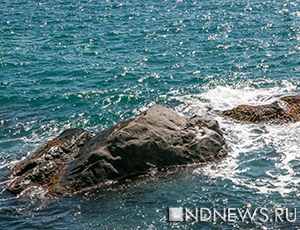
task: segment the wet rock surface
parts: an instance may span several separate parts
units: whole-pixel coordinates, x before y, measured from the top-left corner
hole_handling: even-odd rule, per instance
[[[300,94],[295,96],[286,96],[279,99],[279,100],[272,103],[271,104],[254,106],[246,105],[240,105],[230,110],[222,111],[222,115],[241,121],[252,122],[256,123],[260,122],[273,121],[300,121]]]
[[[108,181],[118,181],[144,174],[154,169],[159,170],[169,166],[214,161],[227,156],[227,148],[225,140],[216,120],[206,117],[196,116],[192,118],[181,117],[172,110],[156,104],[148,110],[135,117],[128,118],[112,127],[95,134],[82,129],[73,129],[67,130],[51,141],[36,155],[17,166],[11,176],[16,178],[7,188],[10,192],[17,194],[32,186],[41,186],[47,188],[49,194],[58,196],[100,186]]]
[[[18,165],[13,171],[11,176],[15,178],[11,184],[7,188],[7,190],[14,194],[17,194],[32,186],[45,186],[49,191],[59,178],[60,176],[73,160],[76,155],[81,147],[95,135],[91,132],[83,129],[69,129],[60,134],[60,135],[52,140],[40,151],[39,151],[32,157]]]

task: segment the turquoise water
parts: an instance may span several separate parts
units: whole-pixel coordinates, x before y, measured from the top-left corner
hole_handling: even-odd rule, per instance
[[[294,223],[287,222],[240,221],[232,223],[220,220],[213,222],[168,222],[168,207],[199,208],[263,208],[297,208],[300,212],[300,163],[300,123],[288,124],[243,124],[218,116],[209,109],[218,110],[231,108],[240,104],[267,104],[284,95],[300,94],[300,2],[295,0],[269,1],[248,0],[198,1],[172,0],[158,1],[84,1],[64,0],[43,1],[1,0],[0,5],[0,220],[2,229],[97,229],[101,228],[184,229],[265,229],[300,228],[300,215]],[[38,189],[26,192],[17,197],[10,195],[4,189],[9,180],[5,177],[12,168],[65,129],[70,128],[84,128],[94,131],[101,131],[130,116],[138,114],[154,104],[163,104],[187,116],[208,115],[218,120],[227,140],[229,150],[228,157],[217,164],[211,164],[147,179],[109,192],[103,197],[68,197],[52,200],[43,198],[43,193]]]

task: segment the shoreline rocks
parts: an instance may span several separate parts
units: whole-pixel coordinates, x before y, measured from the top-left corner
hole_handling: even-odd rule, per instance
[[[287,96],[283,97],[276,101],[270,104],[264,105],[253,106],[249,105],[240,105],[232,109],[223,111],[221,114],[225,116],[239,121],[252,122],[256,123],[260,122],[273,121],[284,121],[293,122],[300,121],[300,94],[295,96]]]
[[[11,175],[14,179],[6,189],[15,195],[33,186],[39,186],[47,189],[49,195],[56,196],[71,194],[103,184],[109,181],[118,181],[144,174],[154,169],[160,170],[170,166],[205,162],[218,160],[227,156],[227,146],[217,121],[211,118],[197,116],[190,118],[181,117],[175,112],[160,105],[156,105],[137,116],[128,118],[112,127],[95,134],[89,131],[81,129],[70,129],[65,131],[51,141],[40,151],[32,157],[18,165],[13,171]]]

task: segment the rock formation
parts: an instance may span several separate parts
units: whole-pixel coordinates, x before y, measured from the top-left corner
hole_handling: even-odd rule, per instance
[[[222,115],[241,121],[252,122],[262,122],[275,120],[282,121],[300,121],[300,95],[295,96],[286,96],[279,99],[279,100],[272,103],[271,104],[254,106],[246,105],[240,105],[230,110],[222,111]]]
[[[75,159],[76,155],[81,147],[95,135],[93,133],[82,129],[68,129],[52,140],[40,151],[30,158],[20,164],[14,169],[13,168],[12,176],[16,178],[14,180],[7,188],[7,190],[14,194],[17,194],[30,187],[35,186],[43,186],[50,190],[58,179],[62,176],[62,174],[66,169],[71,161]]]
[[[146,173],[153,169],[159,170],[169,166],[210,161],[218,160],[227,155],[227,147],[222,132],[219,127],[217,121],[211,118],[196,116],[192,118],[181,117],[172,110],[156,104],[148,110],[135,117],[128,118],[112,127],[95,134],[82,129],[70,129],[65,131],[51,141],[39,152],[16,167],[11,175],[14,179],[7,188],[12,194],[17,194],[32,186],[39,186],[48,189],[48,194],[57,196],[65,194],[69,194],[100,185],[108,181],[118,181]]]

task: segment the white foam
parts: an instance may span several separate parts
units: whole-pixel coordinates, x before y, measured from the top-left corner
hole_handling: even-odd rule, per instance
[[[18,196],[18,198],[24,198],[30,200],[38,200],[44,198],[45,198],[45,196],[48,191],[46,188],[36,186],[32,186],[22,191]]]
[[[212,116],[217,119],[227,141],[229,149],[228,157],[215,167],[209,167],[195,170],[195,173],[204,173],[212,177],[219,177],[230,180],[237,186],[245,186],[260,193],[272,193],[277,192],[283,196],[292,192],[298,192],[296,188],[300,183],[300,179],[299,174],[293,166],[293,162],[300,162],[300,157],[299,153],[300,145],[299,139],[300,135],[300,123],[280,124],[248,124],[231,120],[220,116],[213,112],[209,112],[208,108],[215,110],[222,110],[229,109],[241,104],[247,104],[254,105],[271,103],[283,95],[299,94],[297,85],[286,81],[282,81],[280,86],[269,88],[251,86],[250,81],[242,84],[238,83],[231,86],[218,86],[212,89],[207,88],[204,93],[195,95],[177,96],[173,98],[184,103],[174,108],[179,112],[191,115],[207,115]]]
[[[281,86],[277,86],[272,88],[258,88],[254,87],[260,82],[258,82],[254,85],[250,86],[251,81],[242,83],[237,83],[232,86],[218,86],[210,90],[208,86],[204,86],[205,92],[200,94],[187,95],[183,96],[177,96],[171,97],[184,103],[189,105],[185,112],[194,108],[200,109],[202,108],[207,109],[207,107],[211,107],[215,110],[221,110],[230,109],[241,104],[257,105],[258,104],[267,104],[272,102],[279,98],[280,96],[290,94],[295,94],[294,90],[297,90],[297,85],[291,83],[287,81],[282,81]],[[264,81],[260,83],[266,83]]]

